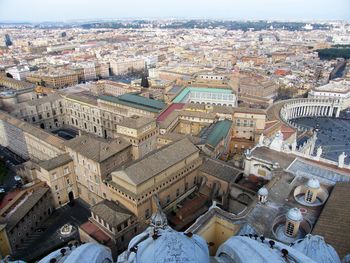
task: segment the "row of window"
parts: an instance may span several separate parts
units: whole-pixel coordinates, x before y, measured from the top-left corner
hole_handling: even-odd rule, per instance
[[[192,165],[184,169],[173,177],[159,185],[147,193],[143,195],[137,199],[137,202],[145,202],[147,198],[157,191],[157,192],[163,188],[168,186],[169,184],[186,174],[193,169],[195,165],[193,163]],[[136,199],[132,197],[120,190],[110,185],[108,186],[110,187],[123,196],[129,199],[129,200],[136,201]]]

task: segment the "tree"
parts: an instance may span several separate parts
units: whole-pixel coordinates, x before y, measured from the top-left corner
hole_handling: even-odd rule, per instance
[[[290,99],[294,97],[296,93],[296,90],[294,88],[290,87],[279,87],[277,94],[276,101],[279,100],[283,100]]]

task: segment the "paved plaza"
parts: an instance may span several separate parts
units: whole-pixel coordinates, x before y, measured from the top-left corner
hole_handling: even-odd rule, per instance
[[[327,118],[301,118],[294,120],[294,122],[305,127],[310,128],[314,128],[318,127],[319,131],[317,133],[318,138],[316,143],[315,152],[317,147],[321,145],[323,150],[322,156],[326,158],[334,161],[338,161],[338,157],[343,151],[349,156],[345,159],[345,163],[350,163],[350,120],[343,119]]]

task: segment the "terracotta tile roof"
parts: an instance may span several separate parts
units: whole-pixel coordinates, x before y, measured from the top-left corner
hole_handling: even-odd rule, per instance
[[[104,244],[108,243],[111,240],[109,236],[106,234],[104,232],[91,222],[89,221],[87,221],[87,222],[81,225],[80,226],[81,229],[97,241]]]
[[[350,187],[350,183],[337,183],[334,188],[313,230],[312,234],[316,235],[320,235],[324,237],[325,241],[332,246],[338,253],[341,258],[350,253]]]

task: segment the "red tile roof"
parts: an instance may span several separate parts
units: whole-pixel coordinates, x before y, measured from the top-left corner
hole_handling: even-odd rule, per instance
[[[174,103],[172,104],[164,111],[158,116],[157,121],[158,122],[163,122],[173,111],[181,109],[186,105],[183,103]]]
[[[81,225],[80,224],[80,228],[83,230],[93,238],[97,241],[101,243],[107,244],[111,239],[108,235],[104,233],[101,229],[96,226],[96,225],[89,221],[88,221]]]
[[[0,211],[3,208],[11,201],[21,192],[19,189],[17,189],[15,190],[10,192],[6,194],[4,198],[0,201]]]

